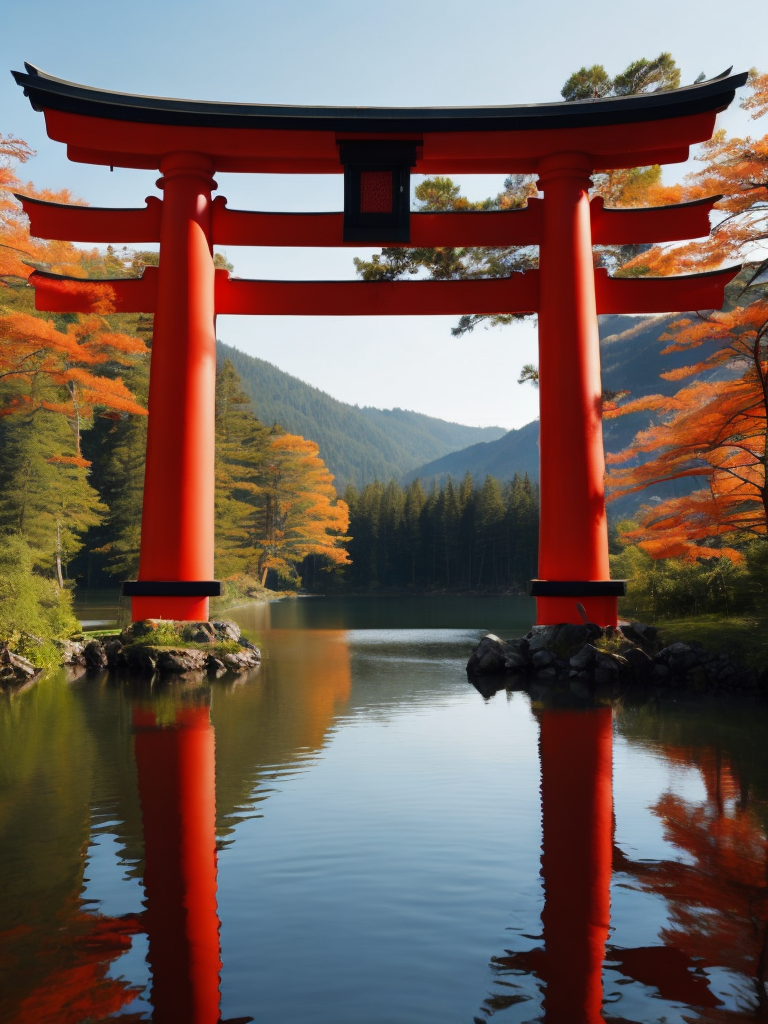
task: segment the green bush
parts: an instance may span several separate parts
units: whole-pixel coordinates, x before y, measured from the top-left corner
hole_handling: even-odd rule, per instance
[[[611,555],[611,578],[627,580],[627,596],[620,603],[620,614],[635,618],[652,620],[709,614],[716,614],[725,617],[755,610],[768,602],[768,544],[761,538],[744,547],[745,559],[737,564],[725,557],[690,561],[675,558],[654,559],[636,546],[628,545],[618,554]]]
[[[59,664],[60,658],[54,640],[66,637],[79,629],[79,623],[73,614],[70,593],[59,588],[55,581],[44,577],[33,571],[33,556],[28,544],[19,535],[6,535],[0,544],[0,639],[8,644],[10,648],[39,666],[47,667]]]

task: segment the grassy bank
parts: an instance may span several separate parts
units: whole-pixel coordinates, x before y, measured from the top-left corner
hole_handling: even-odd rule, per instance
[[[663,620],[656,623],[665,644],[681,641],[686,643],[697,642],[713,653],[727,653],[733,658],[759,670],[768,668],[768,615],[746,615],[727,618],[712,614],[680,619]]]

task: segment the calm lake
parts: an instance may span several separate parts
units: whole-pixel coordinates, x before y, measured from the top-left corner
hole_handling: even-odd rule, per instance
[[[303,599],[242,608],[230,615],[262,646],[264,664],[248,677],[205,685],[154,686],[121,676],[52,673],[26,692],[0,700],[0,1021],[21,1024],[154,1021],[158,1024],[276,1024],[631,1023],[768,1021],[768,709],[756,703],[620,700],[611,707],[556,706],[522,692],[501,692],[486,700],[466,681],[465,660],[483,631],[511,637],[528,629],[534,612],[528,599],[437,598]],[[109,601],[95,599],[79,613],[90,622],[115,617]]]

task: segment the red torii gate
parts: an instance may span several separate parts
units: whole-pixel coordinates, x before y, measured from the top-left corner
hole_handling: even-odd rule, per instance
[[[78,162],[160,170],[163,200],[151,196],[143,209],[102,209],[45,203],[20,196],[35,236],[89,242],[160,242],[159,268],[146,268],[141,278],[104,282],[116,311],[155,313],[139,579],[125,584],[134,620],[149,617],[195,620],[208,618],[208,598],[221,590],[213,578],[215,314],[386,315],[538,312],[540,363],[540,579],[532,581],[539,623],[580,622],[578,602],[599,625],[615,625],[623,582],[609,580],[597,314],[721,308],[725,286],[739,268],[667,279],[616,279],[593,267],[592,245],[684,240],[709,234],[709,212],[719,197],[666,208],[613,210],[589,199],[590,175],[596,171],[686,160],[690,145],[711,138],[717,113],[729,106],[747,74],[729,75],[673,91],[567,103],[465,108],[330,108],[201,102],[107,92],[56,79],[27,64],[26,73],[12,72],[35,109],[44,113],[49,137],[66,144],[69,158]],[[400,282],[238,280],[212,266],[213,244],[327,246],[364,243],[439,246],[540,245],[540,269],[504,279]],[[289,214],[229,210],[223,197],[213,200],[214,172],[345,173],[345,213]],[[408,213],[410,169],[422,174],[535,173],[544,196],[513,212]],[[39,272],[31,275],[38,310],[88,313],[94,301],[92,283]]]

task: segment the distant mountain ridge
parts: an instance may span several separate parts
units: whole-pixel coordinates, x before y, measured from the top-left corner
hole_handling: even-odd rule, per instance
[[[251,397],[255,414],[265,424],[279,423],[286,430],[314,440],[319,446],[320,454],[336,478],[336,487],[340,493],[350,481],[361,487],[374,480],[399,479],[415,467],[479,442],[496,440],[506,434],[502,427],[471,427],[400,409],[385,410],[369,407],[358,407],[340,401],[263,360],[217,341],[217,360],[219,364],[229,358],[242,381],[243,390]]]
[[[660,337],[681,314],[663,316],[637,317],[618,315],[601,316],[599,320],[601,347],[602,380],[604,388],[614,390],[629,389],[632,399],[654,394],[672,395],[680,388],[681,382],[662,380],[659,373],[704,360],[716,347],[715,343],[702,345],[695,353],[677,352],[661,355],[661,350],[669,343],[660,341]],[[424,484],[444,482],[449,476],[460,480],[468,471],[480,483],[488,473],[503,481],[511,479],[516,472],[539,479],[539,424],[536,420],[523,427],[506,433],[503,437],[450,453],[417,468],[405,475],[404,483],[420,477]],[[631,514],[639,505],[656,497],[665,498],[688,493],[702,484],[699,478],[690,478],[656,485],[651,489],[621,498],[608,504],[611,515],[625,516]],[[650,424],[653,415],[647,411],[603,422],[605,452],[615,453],[628,446],[637,432]],[[728,371],[719,369],[711,372],[709,380],[725,377]],[[510,390],[518,385],[511,383]]]

